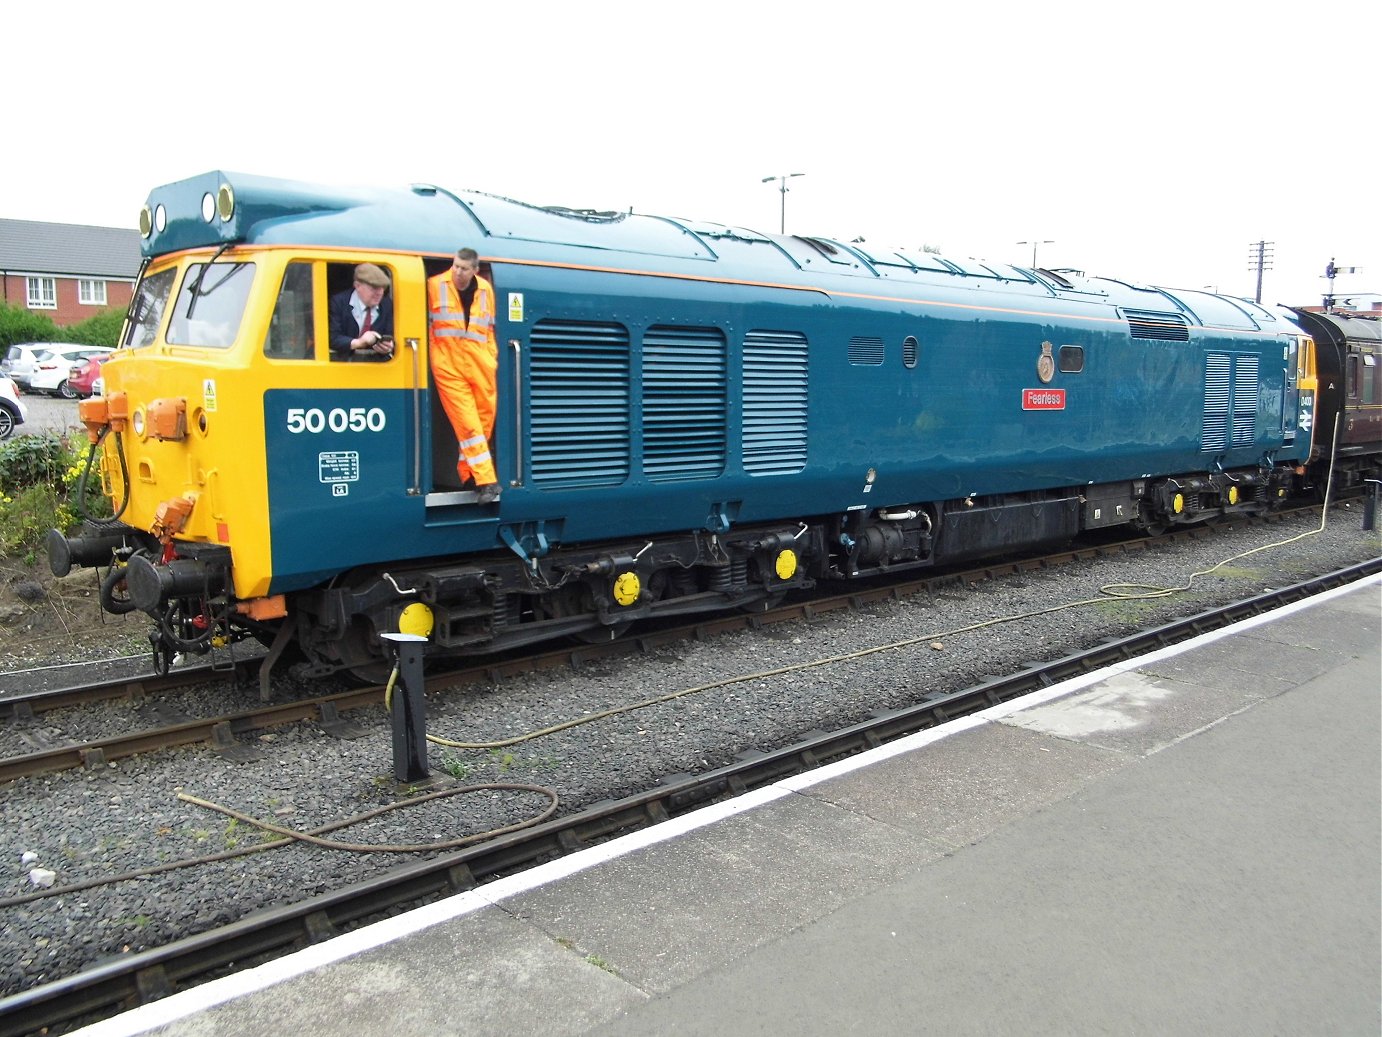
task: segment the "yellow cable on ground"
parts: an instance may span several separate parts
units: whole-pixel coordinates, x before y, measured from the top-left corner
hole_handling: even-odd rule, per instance
[[[322,838],[312,832],[302,832],[257,819],[235,809],[183,793],[178,793],[177,799],[220,813],[258,828],[283,836],[288,840],[296,840],[325,848],[363,853],[387,852],[392,853],[425,852],[452,849],[503,835],[541,823],[555,813],[559,800],[555,791],[546,787],[520,783],[486,783],[437,791],[395,802],[355,816],[332,827],[338,828],[360,823],[400,808],[413,806],[430,801],[478,791],[517,791],[537,793],[550,799],[548,806],[537,816],[514,824],[450,840],[418,844],[384,844],[350,843]]]

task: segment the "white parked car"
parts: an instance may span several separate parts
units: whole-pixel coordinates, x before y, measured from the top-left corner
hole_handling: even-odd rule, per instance
[[[113,352],[112,347],[49,343],[35,355],[32,373],[28,377],[27,386],[31,391],[54,393],[68,399],[75,399],[80,394],[67,383],[73,366],[92,356]],[[12,376],[23,386],[25,381],[17,376]]]
[[[9,376],[21,387],[27,388],[36,360],[37,353],[47,348],[50,344],[29,342],[10,345],[0,360],[0,376]]]
[[[23,424],[27,419],[27,406],[20,397],[18,388],[10,377],[0,376],[0,440],[7,439],[18,425]]]

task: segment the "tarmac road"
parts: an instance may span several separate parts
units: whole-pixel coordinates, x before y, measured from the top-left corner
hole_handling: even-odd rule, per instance
[[[71,428],[81,428],[77,413],[78,401],[49,396],[33,392],[23,392],[22,399],[28,411],[28,420],[14,431],[16,435],[39,433],[47,431],[61,431]]]

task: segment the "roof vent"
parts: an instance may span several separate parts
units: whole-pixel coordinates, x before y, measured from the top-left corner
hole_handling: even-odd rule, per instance
[[[1150,311],[1139,311],[1125,310],[1124,315],[1128,321],[1132,338],[1171,341],[1189,341],[1188,324],[1181,314]]]

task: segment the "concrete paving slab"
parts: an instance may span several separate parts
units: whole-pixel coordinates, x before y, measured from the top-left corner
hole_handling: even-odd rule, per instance
[[[1378,604],[1382,599],[1382,588],[1374,586],[1359,588],[1351,593],[1335,598],[1319,607],[1339,612],[1346,612],[1365,617],[1370,621],[1370,625],[1374,630],[1378,630]]]
[[[1247,689],[1263,697],[1282,693],[1327,671],[1334,661],[1333,657],[1314,648],[1259,636],[1254,629],[1236,637],[1214,642],[1186,653],[1159,660],[1139,669],[1150,675],[1202,686],[1210,684],[1222,689]]]
[[[1189,683],[1149,674],[1139,669],[1112,676],[1089,689],[1004,719],[1004,723],[1114,751],[1144,756],[1154,753],[1265,698],[1257,679],[1245,675],[1241,682],[1222,681]],[[1233,687],[1216,687],[1216,683],[1233,683]]]
[[[699,974],[732,962],[752,950],[839,908],[842,904],[944,855],[944,848],[890,825],[795,794],[672,843],[651,846],[550,887],[542,887],[505,902],[517,916],[609,964],[621,978],[648,992],[666,991]]]
[[[1270,643],[1296,646],[1315,652],[1327,662],[1330,657],[1353,655],[1367,651],[1379,642],[1379,625],[1375,613],[1369,622],[1354,607],[1365,607],[1366,589],[1325,602],[1320,608],[1305,609],[1245,633],[1245,639],[1258,639]]]
[[[574,1033],[613,1017],[620,1009],[645,1000],[647,995],[498,907],[490,907],[418,933],[407,941],[368,951],[326,969],[298,977],[250,997],[215,1007],[202,1014],[152,1032],[171,1037],[243,1037],[247,1034],[273,1034],[283,1031],[284,1004],[306,1004],[309,1010],[296,1012],[295,1034],[386,1034],[390,1037],[484,1037],[496,1034]],[[551,1006],[562,1006],[555,1016]]]
[[[855,812],[882,820],[953,848],[975,842],[1010,821],[1066,797],[1088,782],[1131,762],[1131,757],[1003,724],[988,723],[961,737],[948,738],[925,748],[813,787],[808,794]]]

